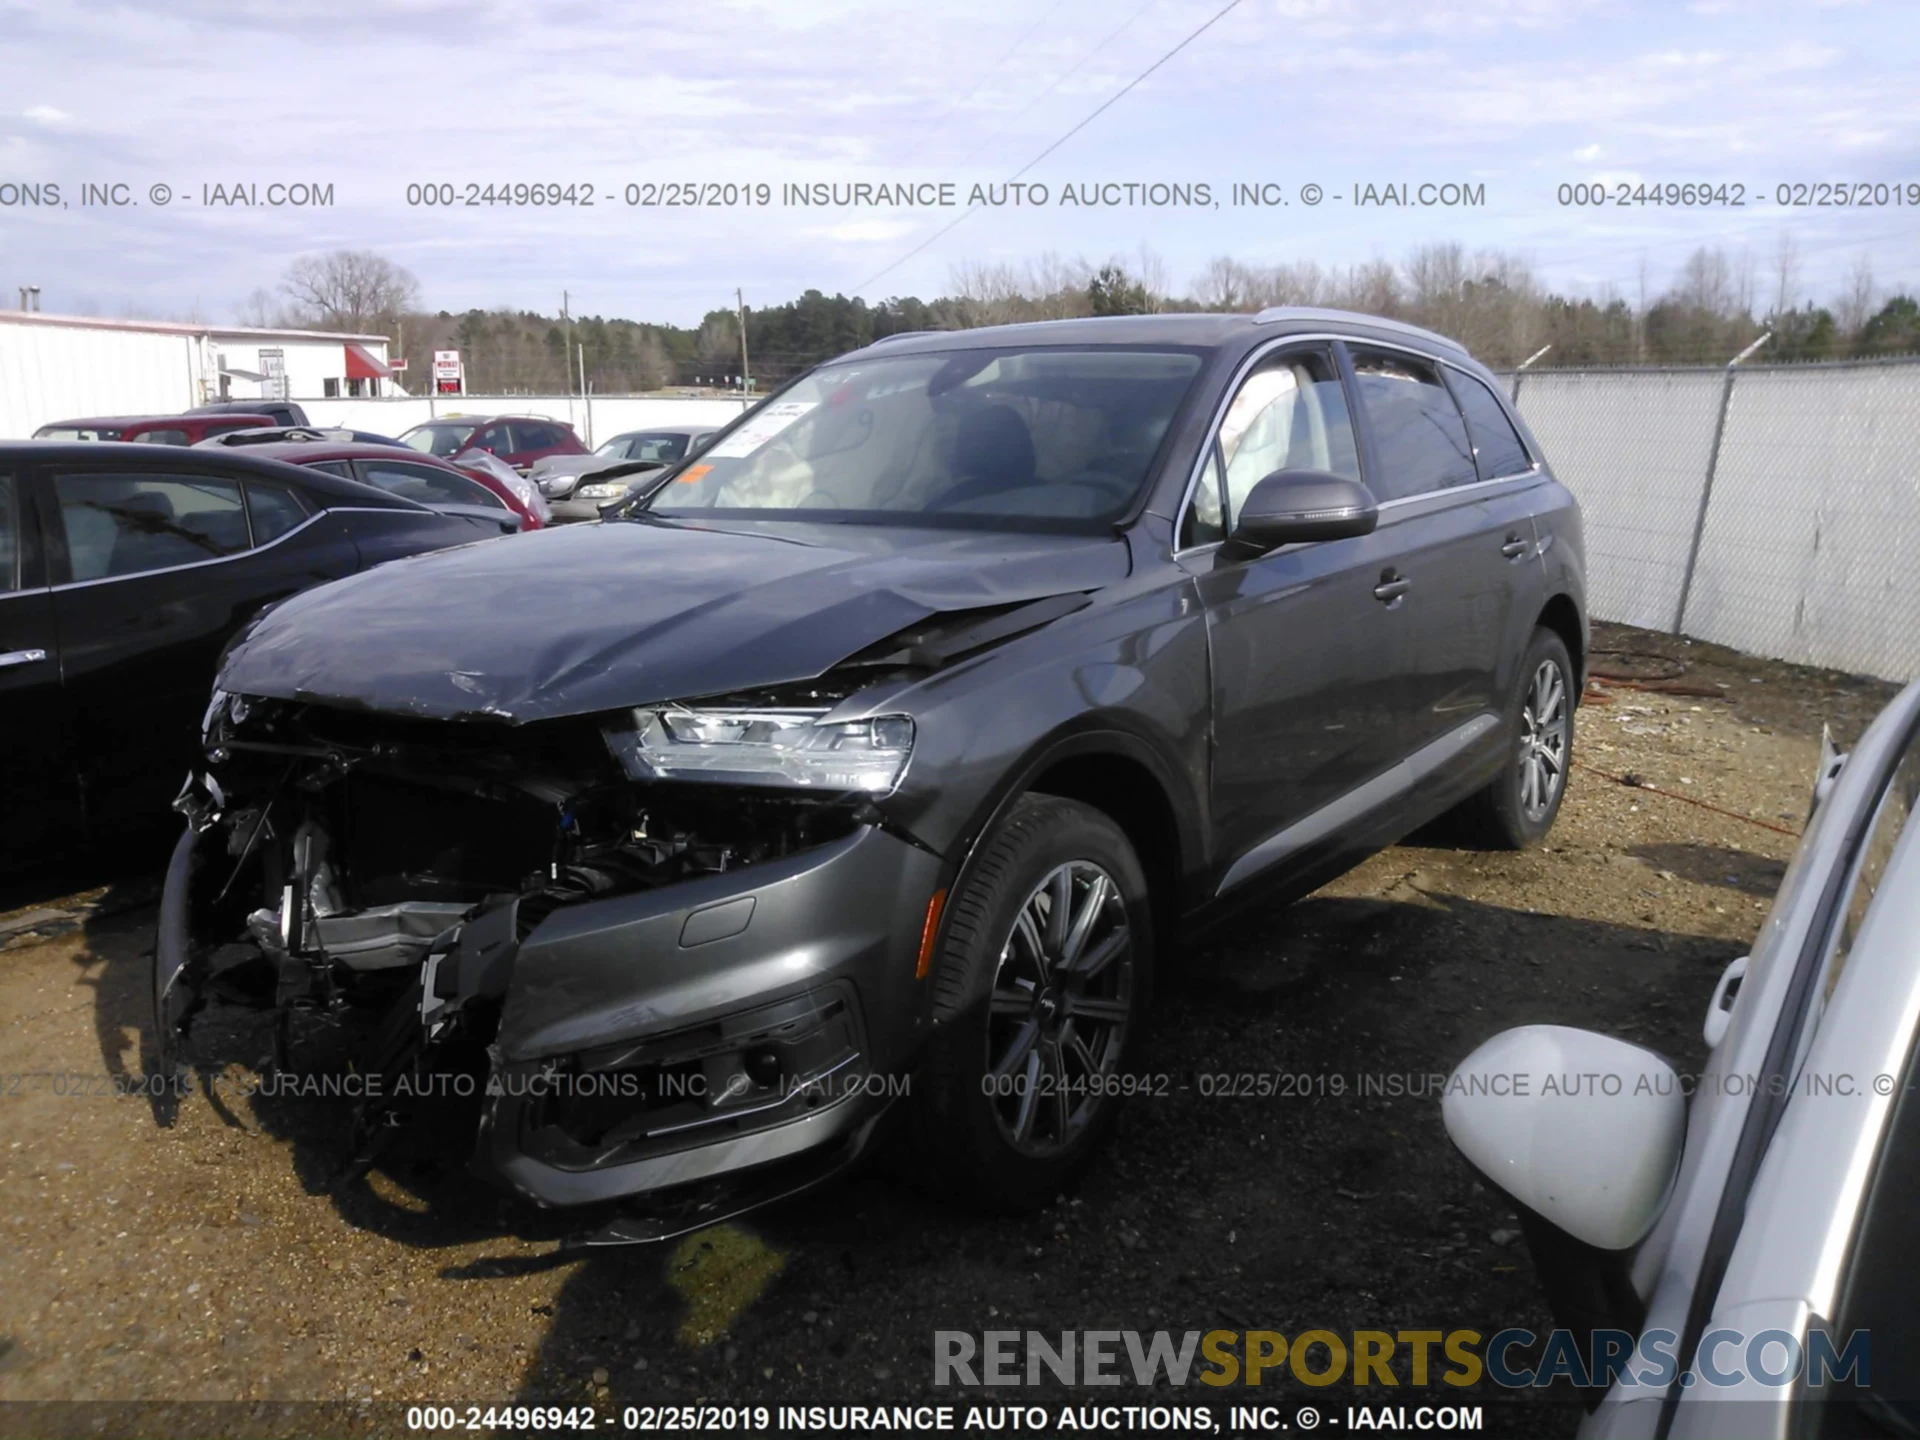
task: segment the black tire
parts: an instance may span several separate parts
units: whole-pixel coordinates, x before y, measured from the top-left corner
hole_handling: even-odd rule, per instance
[[[990,1211],[1015,1213],[1045,1206],[1077,1178],[1111,1129],[1148,1010],[1153,958],[1150,905],[1144,874],[1128,838],[1110,818],[1087,805],[1056,797],[1029,794],[1020,798],[987,840],[947,908],[945,933],[931,973],[933,1028],[914,1090],[909,1142],[916,1166],[928,1182]],[[1050,919],[1064,872],[1068,931],[1057,947]],[[1030,1053],[1011,1073],[995,1073],[1014,1059],[1028,1024]],[[1071,925],[1091,909],[1079,950],[1071,949]]]
[[[1565,795],[1567,778],[1573,755],[1577,684],[1567,646],[1557,633],[1542,626],[1534,631],[1516,677],[1507,719],[1510,736],[1508,754],[1498,777],[1462,805],[1459,813],[1473,839],[1488,849],[1524,850],[1540,843],[1550,830]],[[1534,720],[1530,706],[1544,667],[1555,667],[1559,688],[1559,713],[1542,726]],[[1551,737],[1541,732],[1558,728],[1557,771],[1553,771],[1550,757]],[[1553,772],[1545,804],[1536,803],[1542,774]],[[1529,778],[1530,756],[1541,767]]]

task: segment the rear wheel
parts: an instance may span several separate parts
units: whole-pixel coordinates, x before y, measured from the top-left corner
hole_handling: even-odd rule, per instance
[[[1538,844],[1550,830],[1564,796],[1573,749],[1575,696],[1572,664],[1564,641],[1552,629],[1536,628],[1521,666],[1509,723],[1512,740],[1508,759],[1495,779],[1461,808],[1479,841],[1491,848],[1524,849]]]
[[[1112,1125],[1125,1084],[1125,1066],[1138,1041],[1151,975],[1152,939],[1145,877],[1126,835],[1104,814],[1078,802],[1031,794],[1021,799],[989,840],[948,912],[947,932],[933,972],[935,1029],[915,1092],[914,1149],[929,1178],[991,1210],[1018,1211],[1045,1205],[1083,1169]]]

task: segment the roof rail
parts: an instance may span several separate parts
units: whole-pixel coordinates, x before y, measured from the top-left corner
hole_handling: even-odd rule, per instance
[[[1460,342],[1436,332],[1404,322],[1357,312],[1333,308],[1282,305],[1269,307],[1258,312],[1253,318],[1255,324],[1270,324],[1291,321],[1364,325],[1418,339],[1430,345],[1464,355],[1469,353]]]
[[[879,337],[869,342],[869,348],[896,340],[939,333],[938,331],[925,329],[894,332],[885,336]]]

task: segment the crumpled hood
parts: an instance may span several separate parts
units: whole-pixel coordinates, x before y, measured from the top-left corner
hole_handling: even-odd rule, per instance
[[[1096,589],[1126,577],[1128,549],[1119,538],[896,529],[854,525],[738,525],[725,529],[615,521],[550,529],[398,560],[292,597],[261,618],[229,651],[217,684],[227,692],[352,706],[428,718],[489,718],[517,723],[804,680],[929,615]]]

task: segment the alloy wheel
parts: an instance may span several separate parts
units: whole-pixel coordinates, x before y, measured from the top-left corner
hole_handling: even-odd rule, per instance
[[[1114,1090],[1132,1008],[1134,966],[1126,903],[1110,873],[1091,861],[1077,860],[1058,866],[1042,879],[1023,902],[1001,950],[990,995],[984,1088],[1003,1136],[1017,1151],[1037,1158],[1057,1154],[1081,1135]]]
[[[1568,759],[1569,723],[1567,686],[1560,665],[1550,658],[1537,667],[1531,679],[1523,706],[1519,774],[1521,808],[1529,821],[1537,822],[1550,810],[1564,783]]]

